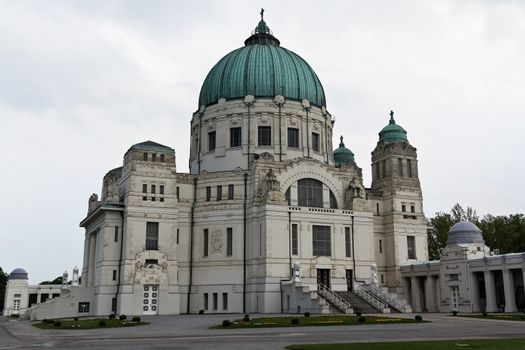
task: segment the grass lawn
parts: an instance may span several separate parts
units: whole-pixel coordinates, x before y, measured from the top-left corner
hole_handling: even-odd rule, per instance
[[[105,328],[128,327],[143,325],[148,324],[147,322],[143,322],[125,321],[117,319],[107,319],[97,318],[95,319],[80,319],[76,321],[72,319],[50,320],[49,323],[42,322],[38,323],[34,323],[33,326],[42,329],[88,329]]]
[[[466,349],[491,350],[523,350],[525,347],[525,339],[489,339],[467,340],[426,341],[394,342],[386,342],[342,344],[321,344],[291,345],[286,347],[286,349],[299,350],[433,350]]]
[[[518,321],[525,321],[525,314],[517,314],[502,313],[498,314],[486,314],[488,315],[484,316],[481,314],[458,314],[458,316],[465,317],[475,318],[488,319],[507,320]]]
[[[353,325],[366,324],[379,324],[402,323],[414,323],[421,322],[414,319],[379,316],[364,316],[364,322],[359,322],[359,317],[355,316],[339,315],[313,316],[305,317],[301,314],[296,316],[276,317],[265,317],[252,319],[248,321],[241,320],[232,320],[230,326],[225,326],[224,323],[210,328],[219,329],[244,328],[288,327],[315,326]]]

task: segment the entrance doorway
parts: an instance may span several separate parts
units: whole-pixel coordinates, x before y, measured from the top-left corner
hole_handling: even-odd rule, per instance
[[[143,304],[143,315],[154,315],[158,314],[158,285],[144,285]]]
[[[317,269],[317,282],[318,286],[320,284],[326,285],[325,286],[330,289],[330,269]]]
[[[346,275],[347,291],[351,292],[353,289],[353,270],[349,269],[346,270]]]
[[[452,287],[451,288],[451,311],[458,311],[459,307],[459,288],[458,286],[454,286]]]

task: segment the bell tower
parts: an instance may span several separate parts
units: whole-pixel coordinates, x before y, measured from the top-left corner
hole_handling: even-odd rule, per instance
[[[389,123],[379,132],[379,140],[372,154],[372,184],[368,199],[374,214],[375,255],[378,266],[379,281],[382,285],[395,289],[401,286],[400,264],[412,261],[428,260],[426,227],[423,209],[423,201],[418,172],[417,150],[409,143],[406,132],[400,125],[396,124],[393,111],[391,111]]]

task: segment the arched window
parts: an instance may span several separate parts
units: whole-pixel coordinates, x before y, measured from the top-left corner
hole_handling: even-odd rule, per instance
[[[285,193],[285,198],[289,206],[293,201],[294,205],[309,207],[316,207],[323,208],[325,200],[324,197],[324,184],[318,180],[310,178],[305,178],[297,181],[295,185],[290,186]],[[337,200],[333,192],[329,189],[329,208],[338,209]],[[292,187],[296,186],[297,191],[292,193]]]
[[[321,181],[309,178],[305,178],[307,179],[302,179],[297,182],[298,188],[298,206],[317,207],[323,207],[323,185]]]

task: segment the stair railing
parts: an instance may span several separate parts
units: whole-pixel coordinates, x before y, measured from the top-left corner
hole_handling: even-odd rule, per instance
[[[350,303],[329,289],[326,285],[322,284],[318,284],[318,288],[317,293],[343,312],[346,313],[353,313],[352,307]]]
[[[401,312],[405,312],[405,306],[401,301],[396,298],[393,297],[376,286],[370,285],[364,285],[359,287],[367,291],[371,294],[377,296],[375,297],[381,300],[390,306]]]
[[[363,286],[359,285],[355,285],[354,292],[355,294],[365,301],[370,304],[381,312],[384,313],[390,313],[390,309],[388,303],[387,303],[377,296],[375,295]]]

